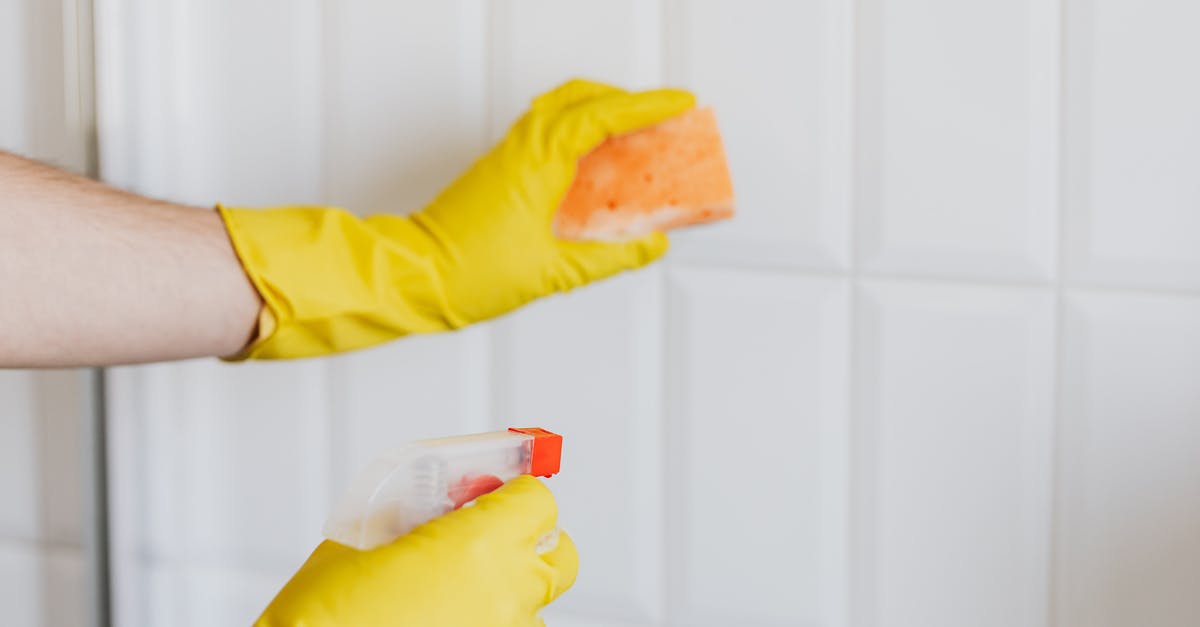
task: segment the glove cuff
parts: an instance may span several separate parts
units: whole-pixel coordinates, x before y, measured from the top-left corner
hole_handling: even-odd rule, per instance
[[[247,347],[227,361],[310,357],[353,350],[385,342],[407,334],[443,331],[463,325],[448,314],[433,246],[419,228],[402,216],[377,216],[369,223],[341,209],[326,207],[283,207],[255,210],[217,206],[245,272],[264,301],[257,332]]]

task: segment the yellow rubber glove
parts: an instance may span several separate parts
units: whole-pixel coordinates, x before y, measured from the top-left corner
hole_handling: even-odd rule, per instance
[[[655,124],[695,106],[689,92],[663,89],[633,94],[608,85],[574,80],[536,99],[529,110],[510,130],[504,139],[424,209],[409,216],[377,215],[361,219],[339,209],[323,207],[286,207],[264,210],[219,208],[242,263],[265,302],[257,337],[238,358],[286,358],[305,357],[362,348],[408,334],[448,330],[501,315],[535,299],[643,265],[663,255],[669,243],[661,233],[628,243],[568,242],[553,237],[552,219],[574,176],[578,160],[607,137]]]
[[[391,544],[362,552],[330,541],[323,542],[278,595],[255,624],[259,627],[387,626],[404,627],[530,627],[544,625],[536,613],[572,585],[578,570],[578,555],[568,535],[561,534],[556,549],[540,555],[534,550],[539,538],[556,528],[557,509],[550,491],[536,479],[523,475],[490,494],[479,497],[474,505],[448,514],[419,527]]]

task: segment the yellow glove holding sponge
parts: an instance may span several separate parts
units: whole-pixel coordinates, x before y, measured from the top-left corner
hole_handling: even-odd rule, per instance
[[[569,537],[561,533],[556,548],[539,556],[536,549],[539,539],[556,528],[557,511],[551,492],[534,477],[520,476],[490,494],[479,497],[475,504],[430,521],[390,544],[364,552],[328,541],[321,544],[255,623],[256,627],[398,626],[431,627],[542,627],[538,611],[572,585],[578,570],[578,555]]]
[[[507,136],[424,209],[408,216],[376,215],[361,219],[345,211],[326,207],[284,207],[262,210],[218,207],[246,272],[265,302],[256,337],[238,358],[276,359],[314,356],[362,348],[410,334],[449,330],[501,315],[535,299],[643,265],[663,255],[669,243],[662,233],[625,243],[559,241],[552,233],[552,219],[573,178],[578,160],[608,137],[653,125],[695,106],[688,92],[668,89],[632,93],[607,85],[575,80],[537,98]]]

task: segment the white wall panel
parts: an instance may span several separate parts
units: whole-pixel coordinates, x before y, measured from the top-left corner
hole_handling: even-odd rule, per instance
[[[171,55],[169,99],[150,103],[165,110],[175,141],[174,152],[166,156],[176,167],[172,197],[204,205],[220,202],[249,205],[311,202],[320,195],[322,148],[320,138],[321,87],[320,82],[321,54],[320,3],[315,0],[271,0],[247,3],[239,0],[221,0],[199,3],[185,2],[171,3],[172,39],[167,49],[144,52]]]
[[[899,283],[869,283],[861,292],[858,334],[859,422],[855,446],[859,489],[857,511],[859,567],[866,577],[855,594],[861,624],[882,627],[1034,626],[1046,625],[1052,477],[1053,300],[1048,290],[935,286]]]
[[[27,48],[27,34],[30,29],[29,3],[23,0],[0,2],[0,85],[4,94],[0,101],[0,149],[23,152],[31,142],[32,131],[29,110],[30,75],[32,67]]]
[[[329,507],[328,401],[324,368],[318,363],[298,367],[281,364],[224,365],[214,362],[194,361],[181,364],[121,369],[112,373],[114,402],[112,406],[113,548],[117,623],[122,624],[151,624],[144,592],[150,584],[147,569],[164,560],[180,563],[196,562],[216,567],[260,569],[284,581],[320,540],[319,531]],[[212,606],[205,611],[220,613],[230,609]]]
[[[472,163],[484,146],[486,65],[484,44],[486,21],[483,0],[459,0],[431,3],[356,1],[327,3],[323,20],[326,130],[324,167],[328,201],[364,214],[384,211],[407,212],[419,209]]]
[[[1068,17],[1066,139],[1067,260],[1069,276],[1092,284],[1200,288],[1200,250],[1193,235],[1200,231],[1200,95],[1200,73],[1195,71],[1200,49],[1194,26],[1200,19],[1200,4],[1178,0],[1123,1],[1117,0],[1071,0],[1066,4]]]
[[[224,202],[235,206],[314,201],[320,190],[321,39],[319,2],[278,0],[247,3],[232,0],[198,3],[122,0],[98,6],[98,79],[102,168],[106,180],[147,193],[201,205]]]
[[[615,621],[611,618],[607,617],[583,616],[571,613],[567,610],[563,610],[560,606],[566,605],[560,601],[544,609],[541,615],[547,625],[554,627],[650,627],[644,623],[631,623],[619,621]]]
[[[331,487],[336,498],[349,484],[355,473],[381,453],[411,440],[485,431],[489,425],[488,334],[485,328],[474,328],[450,334],[412,337],[396,343],[334,358],[330,361],[332,464]]]
[[[650,623],[661,617],[661,564],[662,522],[660,373],[661,321],[661,280],[657,271],[643,271],[618,281],[609,281],[531,306],[507,326],[496,347],[505,360],[496,370],[496,427],[542,426],[565,436],[562,473],[547,482],[558,494],[561,526],[571,534],[587,564],[562,609],[615,620]]]
[[[142,455],[147,473],[142,478],[148,502],[145,545],[153,556],[295,565],[319,539],[319,530],[327,509],[327,404],[321,367],[298,370],[273,364],[232,365],[196,361],[178,365],[156,367],[140,420],[144,436]]]
[[[862,6],[858,75],[859,139],[856,169],[860,198],[860,261],[869,271],[1046,279],[1051,275],[1056,228],[1057,50],[1058,18],[1056,3],[1037,0],[1002,2],[964,2],[960,0],[870,0]]]
[[[727,271],[684,271],[672,274],[669,327],[669,468],[666,487],[669,507],[668,546],[672,622],[690,625],[844,625],[847,464],[847,415],[848,291],[844,281]]]
[[[0,148],[77,171],[86,169],[87,135],[86,118],[90,101],[82,91],[86,89],[88,68],[80,67],[88,58],[79,49],[74,0],[8,0],[0,5],[0,144]]]
[[[4,607],[7,615],[6,620],[21,626],[44,625],[45,602],[41,594],[41,557],[34,547],[4,543],[0,547],[0,583],[4,584],[0,589],[0,607]]]
[[[81,439],[84,422],[82,392],[84,388],[83,373],[69,371],[0,371],[0,504],[0,539],[42,540],[78,546],[83,542],[83,468],[84,444]]]
[[[109,0],[95,6],[96,50],[96,93],[99,169],[102,180],[115,186],[161,197],[180,197],[174,175],[179,169],[178,117],[172,108],[177,96],[174,81],[183,79],[177,69],[175,32],[185,27],[172,21],[174,3],[151,0]],[[202,107],[210,98],[203,98],[193,107]]]
[[[498,137],[524,111],[535,96],[571,78],[583,78],[614,83],[627,88],[644,88],[654,86],[661,80],[659,9],[657,3],[634,0],[614,0],[610,2],[596,2],[588,0],[496,0],[492,2],[491,93],[493,135]]]
[[[218,625],[251,625],[286,580],[273,573],[266,573],[253,569],[168,563],[155,565],[148,570],[145,598],[147,602],[147,625],[169,625],[173,627],[206,627]]]
[[[1133,624],[1160,627],[1182,627],[1200,624],[1200,598],[1196,595],[1200,568],[1200,299],[1167,296],[1074,292],[1068,297],[1065,330],[1064,413],[1062,423],[1062,453],[1058,624],[1062,627],[1122,627]]]
[[[717,113],[734,178],[738,217],[728,224],[677,235],[674,255],[678,259],[773,265],[781,264],[828,268],[844,267],[848,262],[850,94],[851,3],[832,0],[793,2],[758,0],[741,2],[672,0],[667,4],[668,80],[696,91],[700,103],[712,105]]]
[[[0,402],[4,402],[0,414],[0,500],[5,504],[0,510],[0,536],[29,539],[37,536],[38,491],[37,442],[36,416],[31,386],[32,374],[24,372],[0,372]]]
[[[86,624],[89,617],[88,612],[91,600],[87,596],[90,592],[87,581],[87,566],[83,549],[68,547],[51,547],[43,553],[41,586],[44,603],[43,624],[49,627],[73,627]]]
[[[85,584],[83,550],[77,547],[49,547],[16,543],[0,540],[0,606],[4,611],[4,623],[16,627],[76,627],[87,624],[84,610],[87,606]]]

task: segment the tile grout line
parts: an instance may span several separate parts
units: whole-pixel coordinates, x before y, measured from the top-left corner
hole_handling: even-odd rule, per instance
[[[864,19],[866,0],[857,0],[851,4],[848,28],[848,116],[848,153],[845,157],[849,167],[846,214],[848,222],[848,273],[834,273],[848,280],[848,336],[846,340],[846,431],[845,470],[847,477],[846,517],[848,530],[846,563],[844,608],[846,625],[853,627],[869,627],[874,614],[875,600],[873,565],[874,558],[869,540],[871,528],[867,521],[872,488],[866,454],[867,434],[860,395],[863,381],[861,347],[862,308],[861,229],[861,204],[863,179],[859,162],[863,157],[860,138],[865,124],[860,100],[864,75],[863,69]]]
[[[502,2],[495,3],[484,0],[482,4],[483,38],[482,80],[483,84],[482,121],[482,151],[486,149],[496,138],[498,130],[498,78],[509,64],[502,64],[497,53],[501,31],[500,19],[508,17],[509,4]],[[503,403],[506,412],[511,410],[510,404],[496,373],[506,372],[501,363],[505,345],[503,321],[489,323],[482,329],[483,337],[480,342],[483,384],[482,389],[485,396],[481,404],[484,408],[483,415],[478,418],[488,430],[494,426]],[[504,420],[510,420],[510,416],[504,416]],[[506,28],[510,20],[505,19]]]
[[[495,373],[503,371],[498,367],[497,322],[486,322],[475,325],[474,337],[468,337],[460,349],[460,357],[477,366],[468,368],[460,382],[467,387],[468,404],[459,408],[457,427],[466,432],[482,432],[491,430],[497,417],[497,404],[499,385],[495,379]],[[494,54],[496,37],[495,30],[498,10],[493,3],[485,0],[470,0],[470,13],[478,22],[478,29],[472,31],[479,39],[473,51],[479,55],[472,60],[477,72],[472,78],[474,88],[478,88],[479,104],[472,112],[477,126],[472,149],[482,155],[490,146],[495,126],[495,67]],[[460,0],[459,9],[464,5]]]
[[[1053,8],[1057,21],[1057,64],[1054,78],[1056,82],[1055,129],[1056,234],[1053,318],[1052,324],[1054,345],[1052,370],[1054,379],[1052,388],[1049,460],[1048,515],[1046,537],[1044,618],[1048,627],[1058,624],[1059,598],[1058,573],[1061,567],[1059,556],[1061,509],[1064,422],[1065,418],[1065,330],[1066,284],[1065,267],[1067,234],[1066,207],[1069,195],[1066,183],[1068,148],[1067,115],[1068,87],[1066,79],[1068,62],[1067,7],[1069,0],[1056,0]]]
[[[1200,298],[1200,288],[1180,287],[1152,287],[1123,284],[1103,284],[1084,281],[1070,281],[1057,278],[1044,280],[1028,279],[1011,279],[977,276],[926,275],[911,273],[876,271],[864,271],[851,265],[844,269],[837,269],[797,266],[744,263],[710,262],[692,260],[672,261],[674,267],[687,270],[758,274],[835,279],[870,282],[903,282],[962,287],[977,287],[993,289],[1034,289],[1076,291],[1099,293],[1116,293],[1183,298]]]
[[[671,285],[673,267],[676,263],[663,263],[658,287],[660,304],[657,322],[660,328],[659,341],[660,360],[659,365],[659,403],[657,424],[661,437],[659,441],[659,480],[664,494],[660,504],[659,538],[658,603],[657,614],[661,625],[670,625],[675,611],[672,603],[676,597],[671,588],[675,583],[671,559],[677,550],[673,545],[676,534],[671,534],[672,526],[680,515],[673,506],[678,497],[670,498],[671,491],[667,489],[674,474],[675,457],[673,451],[671,427],[674,423],[676,407],[674,374],[671,370],[671,358],[674,352],[675,332],[671,320],[674,313]],[[673,19],[685,19],[684,8],[673,0],[658,0],[657,8],[660,13],[659,26],[659,79],[664,83],[682,82],[676,56],[673,52],[678,43],[679,31],[671,26]]]
[[[316,140],[318,159],[317,195],[324,204],[330,202],[332,185],[327,155],[333,123],[331,114],[333,107],[330,86],[338,64],[334,54],[337,49],[337,19],[334,8],[327,0],[317,0],[315,10],[320,19],[314,38],[319,59],[315,88],[319,91],[317,99],[319,108]],[[316,364],[323,376],[325,413],[324,428],[326,438],[325,451],[325,485],[322,494],[327,512],[339,496],[339,490],[344,481],[346,444],[345,429],[336,418],[338,408],[345,403],[345,362],[336,358],[326,358]]]
[[[90,549],[87,545],[86,540],[74,541],[51,538],[46,538],[25,534],[0,535],[0,551],[10,551],[31,550],[50,553],[71,555],[75,555],[84,560],[89,559],[87,554]]]

